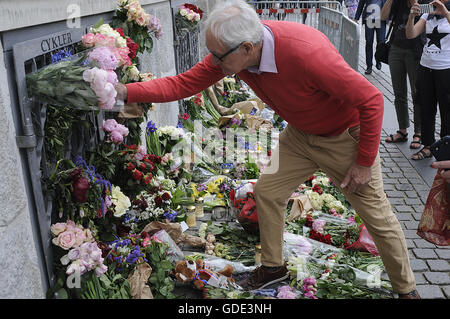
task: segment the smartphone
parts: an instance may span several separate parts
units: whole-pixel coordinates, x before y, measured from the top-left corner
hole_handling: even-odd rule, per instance
[[[450,160],[450,135],[448,135],[437,141],[431,145],[430,150],[432,154],[436,159],[437,161],[441,161]]]
[[[419,4],[419,9],[421,14],[425,13],[429,13],[434,11],[435,10],[433,5],[429,4]]]

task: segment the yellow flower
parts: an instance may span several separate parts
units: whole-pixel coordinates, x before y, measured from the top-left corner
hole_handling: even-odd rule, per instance
[[[216,197],[219,198],[224,198],[224,195],[222,193],[218,193]]]
[[[197,185],[195,184],[191,184],[191,188],[193,192],[193,196],[192,194],[193,197],[198,197],[199,195],[199,193],[197,189]]]
[[[207,186],[207,191],[211,193],[218,193],[220,192],[218,186],[218,185],[213,182],[210,182]]]

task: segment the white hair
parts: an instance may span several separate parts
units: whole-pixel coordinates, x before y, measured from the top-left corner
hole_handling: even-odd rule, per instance
[[[234,47],[245,41],[255,44],[262,42],[263,38],[263,25],[258,15],[253,7],[243,0],[227,0],[216,5],[209,15],[206,21],[206,30],[211,32],[214,37],[230,48]]]

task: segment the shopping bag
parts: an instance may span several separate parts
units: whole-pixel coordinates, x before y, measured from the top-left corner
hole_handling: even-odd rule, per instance
[[[441,175],[442,169],[439,169],[436,175],[429,193],[427,199],[423,213],[420,222],[419,222],[417,234],[426,240],[437,245],[444,246],[450,246],[450,185]]]

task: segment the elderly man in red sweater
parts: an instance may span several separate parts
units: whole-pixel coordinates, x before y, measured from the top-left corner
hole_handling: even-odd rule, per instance
[[[117,86],[119,96],[128,102],[168,102],[192,96],[228,75],[236,74],[251,87],[257,95],[289,124],[280,135],[275,173],[261,174],[255,188],[262,252],[262,264],[241,285],[248,289],[259,289],[288,278],[283,253],[283,237],[285,210],[288,198],[298,186],[320,168],[342,189],[344,194],[363,221],[377,246],[394,289],[401,298],[419,298],[415,289],[415,279],[410,266],[406,242],[400,225],[384,192],[378,152],[384,105],[383,96],[375,87],[346,63],[325,35],[312,27],[291,22],[277,21],[261,21],[253,8],[241,0],[232,0],[219,4],[210,14],[206,23],[206,46],[211,53],[189,70],[176,76],[169,76],[151,81]]]

